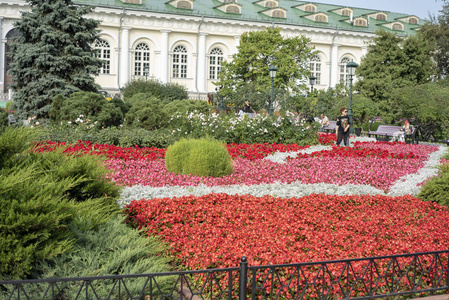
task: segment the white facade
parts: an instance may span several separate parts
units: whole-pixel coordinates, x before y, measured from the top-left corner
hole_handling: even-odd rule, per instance
[[[95,80],[105,89],[113,94],[134,78],[154,78],[166,82],[176,82],[187,87],[190,93],[202,99],[209,92],[215,91],[214,82],[218,73],[220,61],[230,59],[233,54],[237,52],[241,34],[248,31],[262,30],[267,27],[276,26],[280,28],[283,35],[290,37],[304,35],[311,39],[311,44],[318,52],[311,62],[311,70],[317,79],[314,89],[324,89],[334,86],[346,77],[345,64],[352,60],[358,64],[367,51],[366,43],[375,35],[371,32],[282,24],[275,24],[264,22],[184,15],[103,7],[97,7],[89,17],[102,21],[99,27],[101,41],[95,45],[100,55],[105,61],[101,73]],[[0,63],[0,90],[6,92],[8,82],[5,59],[5,46],[8,34],[13,28],[13,23],[20,18],[20,12],[28,9],[26,2],[15,0],[0,0],[0,24],[1,48]]]

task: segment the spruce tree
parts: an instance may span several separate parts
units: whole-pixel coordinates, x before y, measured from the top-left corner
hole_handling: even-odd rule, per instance
[[[72,93],[78,91],[97,91],[99,87],[94,80],[93,75],[97,75],[101,62],[95,55],[92,46],[98,35],[97,27],[99,22],[95,20],[82,17],[93,9],[91,7],[74,5],[71,0],[28,0],[31,11],[22,13],[22,18],[15,23],[15,27],[20,31],[21,35],[15,41],[12,48],[12,63],[10,71],[13,79],[14,99],[17,113],[22,117],[35,116],[46,119],[54,97],[59,94],[67,97]]]

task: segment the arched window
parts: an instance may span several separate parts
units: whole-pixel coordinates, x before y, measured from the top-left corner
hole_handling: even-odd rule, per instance
[[[386,21],[387,18],[385,14],[377,14],[376,16],[376,20],[385,21]]]
[[[221,64],[224,59],[223,51],[219,48],[214,48],[210,51],[209,60],[209,79],[217,79],[221,69]]]
[[[149,75],[144,73],[146,69],[149,73],[150,52],[150,49],[148,45],[144,43],[140,43],[135,47],[134,56],[134,75],[137,76],[147,76]]]
[[[267,7],[272,8],[277,7],[277,3],[273,1],[268,1],[265,3],[265,7]]]
[[[226,9],[226,13],[240,14],[240,10],[238,6],[232,5],[233,6],[228,6]]]
[[[192,6],[190,2],[186,1],[179,1],[177,5],[177,8],[186,9],[192,9]]]
[[[102,65],[99,71],[100,74],[110,74],[111,56],[111,49],[110,44],[106,41],[101,39],[97,39],[94,46],[95,52],[96,57],[101,59],[102,61]]]
[[[309,64],[310,68],[310,71],[312,76],[316,77],[316,85],[320,85],[321,77],[321,72],[322,66],[321,59],[318,55],[314,55],[311,59]]]
[[[187,51],[185,47],[183,46],[176,46],[173,52],[172,69],[172,77],[175,78],[187,78]]]
[[[342,16],[350,16],[351,12],[352,11],[348,9],[344,9],[342,12]]]
[[[315,12],[316,10],[315,6],[311,5],[307,5],[306,7],[305,5],[305,11],[308,12]]]
[[[402,31],[403,29],[402,24],[395,23],[397,24],[393,24],[392,28],[393,30],[397,30]]]
[[[364,19],[359,19],[361,18],[357,19],[356,19],[354,24],[356,25],[354,26],[361,26],[366,27],[367,25],[367,21]]]
[[[285,18],[285,13],[283,11],[277,10],[273,12],[272,16],[278,18]]]
[[[414,17],[410,17],[412,18],[409,18],[409,23],[412,24],[418,24],[418,19]]]
[[[319,15],[315,16],[315,22],[325,22],[323,23],[327,22],[327,17],[324,15]]]
[[[347,65],[351,60],[351,59],[347,57],[343,57],[340,62],[340,82],[344,82],[344,84],[347,84],[348,82],[349,74],[347,69]]]

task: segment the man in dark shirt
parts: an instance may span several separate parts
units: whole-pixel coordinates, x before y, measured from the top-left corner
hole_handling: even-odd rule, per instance
[[[349,146],[349,136],[350,120],[348,116],[347,115],[347,109],[343,106],[340,110],[341,116],[337,117],[336,128],[337,140],[336,145],[340,145],[340,144],[343,138],[344,144],[345,146]]]

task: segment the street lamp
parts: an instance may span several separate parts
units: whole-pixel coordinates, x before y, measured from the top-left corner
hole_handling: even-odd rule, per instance
[[[311,93],[313,93],[313,87],[316,83],[316,79],[317,79],[316,77],[312,75],[313,76],[309,77],[309,82],[311,86]]]
[[[358,66],[358,64],[352,61],[346,65],[347,67],[349,77],[350,85],[349,101],[348,110],[348,114],[350,121],[351,126],[350,127],[350,133],[354,133],[353,122],[353,117],[351,105],[352,103],[352,88],[353,76],[355,75],[355,71]]]
[[[147,81],[147,79],[149,72],[149,66],[147,63],[144,67],[144,71],[143,69],[144,72],[145,78]]]
[[[276,75],[278,68],[272,65],[270,65],[269,70],[270,75],[272,82],[271,93],[271,97],[270,101],[269,112],[268,110],[270,116],[274,115],[273,114],[274,108],[273,109],[274,95],[274,79],[276,76]]]

